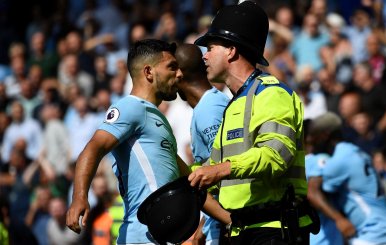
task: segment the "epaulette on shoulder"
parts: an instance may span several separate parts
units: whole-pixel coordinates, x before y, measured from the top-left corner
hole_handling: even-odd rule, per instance
[[[262,84],[267,85],[269,85],[280,84],[279,80],[275,77],[270,75],[271,76],[262,76],[256,78],[259,79],[262,81]]]

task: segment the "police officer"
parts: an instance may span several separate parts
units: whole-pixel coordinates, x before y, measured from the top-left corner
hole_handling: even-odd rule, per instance
[[[207,33],[195,41],[195,44],[208,47],[203,57],[207,68],[207,78],[214,83],[225,83],[234,95],[224,112],[222,123],[215,138],[210,159],[210,166],[203,166],[190,174],[191,185],[206,188],[217,184],[220,188],[219,199],[221,205],[232,213],[232,222],[226,226],[232,244],[308,244],[309,231],[312,226],[311,212],[306,201],[307,185],[305,174],[305,153],[303,149],[303,106],[297,94],[289,87],[273,76],[256,69],[256,64],[268,66],[267,60],[263,57],[263,53],[268,31],[268,19],[264,10],[252,1],[245,1],[237,5],[226,6],[217,13]]]

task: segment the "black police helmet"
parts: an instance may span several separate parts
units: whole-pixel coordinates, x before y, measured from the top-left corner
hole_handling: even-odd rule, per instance
[[[162,243],[168,242],[173,243],[180,243],[188,239],[195,231],[198,226],[200,218],[200,211],[206,199],[207,190],[199,190],[191,186],[186,175],[177,179],[161,187],[146,198],[139,207],[137,215],[139,221],[147,226],[151,235],[157,242]]]
[[[268,33],[269,24],[267,15],[263,9],[254,2],[250,1],[245,1],[237,5],[232,5],[226,6],[220,9],[212,21],[211,25],[207,33],[195,41],[195,45],[206,46],[209,40],[217,38],[226,40],[244,49],[248,52],[248,55],[254,54],[255,61],[261,65],[268,66],[268,61],[263,56],[264,49]]]

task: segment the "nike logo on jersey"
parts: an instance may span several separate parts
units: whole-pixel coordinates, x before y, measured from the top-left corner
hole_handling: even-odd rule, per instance
[[[155,122],[157,123],[155,123],[157,127],[159,127],[165,124],[162,123],[157,121]]]

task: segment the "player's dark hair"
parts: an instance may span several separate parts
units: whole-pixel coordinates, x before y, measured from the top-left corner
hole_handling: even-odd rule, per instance
[[[198,79],[206,79],[206,67],[203,59],[202,58],[202,53],[199,47],[193,44],[181,44],[177,49],[176,54],[176,58],[179,64],[179,66],[183,74],[184,79],[190,82],[194,83]]]
[[[146,39],[138,41],[132,45],[128,54],[127,63],[127,67],[130,73],[131,72],[132,72],[134,66],[135,60],[139,57],[153,57],[160,54],[161,52],[166,51],[164,52],[169,52],[174,55],[175,53],[176,48],[176,44],[172,43],[170,44],[164,41],[155,39]]]

